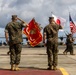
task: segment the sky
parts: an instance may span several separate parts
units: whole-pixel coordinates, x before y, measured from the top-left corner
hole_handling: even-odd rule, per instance
[[[62,18],[66,19],[66,21],[65,25],[64,30],[69,32],[70,31],[69,28],[69,11],[71,15],[74,22],[76,22],[76,0],[0,0],[0,35],[2,35],[4,31],[2,31],[4,27],[5,29],[6,24],[11,21],[11,15],[15,14],[20,18],[26,22],[29,23],[32,18],[36,18],[34,19],[40,24],[41,24],[42,27],[45,27],[48,23],[48,19],[51,15],[51,11],[54,15],[61,17],[64,17]]]

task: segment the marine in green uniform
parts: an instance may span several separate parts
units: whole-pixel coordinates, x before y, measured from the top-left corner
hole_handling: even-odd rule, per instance
[[[17,17],[17,15],[12,15],[12,21],[7,24],[5,28],[5,33],[6,41],[9,45],[10,54],[10,58],[11,70],[19,70],[18,66],[20,62],[21,53],[22,47],[21,43],[22,41],[22,28],[26,26],[26,23]],[[17,20],[20,20],[22,22],[17,22]]]
[[[64,52],[62,53],[64,54],[68,54],[66,53],[70,52],[70,55],[74,55],[73,46],[74,38],[73,40],[72,34],[68,34],[67,36],[66,43],[66,48]]]
[[[52,69],[56,70],[58,68],[56,67],[58,63],[58,30],[63,28],[62,27],[61,25],[57,25],[54,20],[54,17],[49,17],[49,24],[44,28],[43,33],[43,43],[46,44],[47,49],[48,61],[48,65],[49,67],[47,68],[51,70]],[[47,43],[45,43],[45,40],[47,40]]]

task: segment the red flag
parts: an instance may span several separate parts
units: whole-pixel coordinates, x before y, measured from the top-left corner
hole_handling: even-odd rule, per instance
[[[39,29],[38,24],[39,23],[35,22],[35,19],[32,19],[26,28],[24,28],[23,33],[27,35],[29,42],[31,46],[35,46],[39,44],[42,40],[42,36]]]
[[[70,15],[69,15],[70,27],[72,33],[76,33],[76,26],[73,21]]]

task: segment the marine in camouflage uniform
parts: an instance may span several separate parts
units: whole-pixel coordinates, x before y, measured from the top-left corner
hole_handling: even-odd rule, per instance
[[[56,67],[58,63],[58,30],[63,28],[62,27],[61,25],[57,25],[54,20],[54,17],[49,17],[49,24],[44,28],[43,33],[43,41],[45,44],[45,39],[47,39],[46,47],[47,47],[48,63],[49,68],[47,69],[51,69],[49,70],[53,69],[56,70],[57,68]],[[54,68],[52,68],[52,67],[53,67]]]
[[[17,15],[12,15],[12,21],[7,24],[5,28],[5,34],[6,40],[9,45],[10,54],[10,58],[11,70],[19,70],[18,66],[20,62],[21,53],[22,47],[21,43],[22,41],[22,28],[26,26],[26,25],[22,20],[17,17]],[[21,23],[16,21],[19,20],[21,21]],[[8,39],[9,37],[9,41]]]
[[[66,43],[66,48],[64,52],[63,53],[63,54],[67,54],[67,52],[70,52],[70,55],[74,55],[73,48],[73,44],[74,40],[72,36],[72,34],[68,34],[67,36]]]

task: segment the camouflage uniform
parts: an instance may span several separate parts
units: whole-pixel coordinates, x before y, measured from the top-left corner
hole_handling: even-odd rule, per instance
[[[66,50],[62,53],[66,54],[65,53],[67,54],[67,52],[70,52],[71,56],[73,53],[73,44],[74,40],[72,36],[71,35],[70,33],[69,35],[66,36],[68,36],[66,40]]]
[[[44,33],[46,33],[47,45],[46,43],[47,49],[48,61],[48,65],[49,67],[53,66],[57,66],[58,58],[58,54],[57,56],[58,50],[58,30],[63,28],[61,26],[56,24],[57,23],[51,23],[44,28]],[[51,28],[52,26],[53,30]]]
[[[11,53],[10,56],[10,64],[19,64],[20,62],[21,53],[22,47],[21,43],[22,41],[22,28],[24,27],[21,23],[17,22],[10,22],[6,25],[5,29],[6,33],[7,31],[9,35],[9,48]]]

